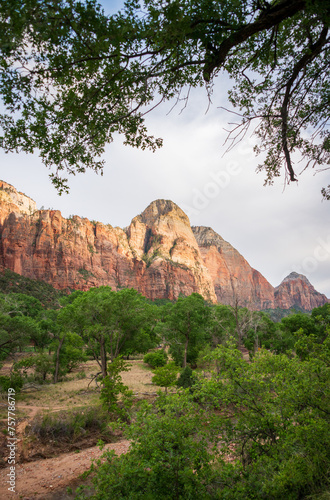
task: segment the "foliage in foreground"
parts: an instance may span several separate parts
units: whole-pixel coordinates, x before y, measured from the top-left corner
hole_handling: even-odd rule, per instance
[[[116,457],[110,452],[105,454],[106,460],[103,464],[99,463],[94,483],[96,491],[92,498],[99,500],[106,498],[132,498],[141,500],[183,498],[187,500],[194,500],[198,498],[211,498],[206,487],[206,481],[211,473],[211,456],[208,446],[207,432],[201,427],[202,415],[197,405],[184,395],[160,396],[154,406],[146,403],[142,407],[137,415],[136,421],[128,430],[128,437],[133,440],[129,453]],[[85,498],[82,494],[79,498]]]
[[[187,391],[168,396],[162,394],[153,406],[145,404],[138,414],[135,422],[128,430],[128,435],[132,440],[130,452],[117,458],[108,452],[105,463],[98,465],[94,479],[95,492],[92,498],[96,500],[107,498],[122,498],[155,500],[176,499],[215,499],[244,500],[249,499],[296,500],[306,498],[320,498],[328,489],[327,475],[330,461],[329,408],[329,370],[328,357],[324,356],[330,350],[327,340],[321,348],[320,344],[302,359],[298,356],[280,354],[274,355],[261,349],[250,364],[242,359],[240,351],[229,344],[217,348],[212,356],[220,367],[220,373],[213,373],[211,379],[202,379],[195,385],[192,397]]]
[[[220,424],[219,431],[223,437],[224,449],[234,449],[234,454],[238,461],[229,467],[220,468],[219,473],[222,483],[221,494],[227,493],[225,498],[242,499],[248,498],[275,499],[299,499],[311,494],[317,494],[327,486],[327,475],[330,459],[329,417],[330,413],[329,396],[329,367],[323,355],[329,352],[329,346],[325,342],[320,356],[315,355],[315,351],[311,352],[311,356],[301,360],[298,356],[274,355],[266,351],[260,351],[251,364],[244,361],[237,350],[226,346],[221,346],[215,351],[214,356],[221,368],[221,376],[214,375],[211,380],[202,382],[200,389],[200,401],[224,412]]]
[[[114,418],[118,418],[122,420],[127,420],[129,417],[129,410],[132,404],[132,396],[133,392],[127,386],[123,384],[120,372],[129,371],[131,366],[120,357],[113,359],[113,362],[108,364],[108,375],[102,379],[102,386],[100,398],[103,409]]]
[[[60,0],[49,2],[41,0],[1,0],[0,9],[0,93],[4,110],[0,116],[0,146],[6,151],[24,151],[31,154],[36,148],[46,166],[53,169],[51,179],[60,192],[68,190],[66,174],[85,172],[87,168],[102,172],[104,161],[100,160],[106,146],[118,134],[124,134],[126,145],[153,150],[162,145],[162,140],[149,135],[145,121],[145,114],[161,102],[175,100],[186,103],[192,88],[205,86],[210,95],[221,69],[235,82],[229,92],[229,100],[241,120],[241,126],[233,126],[230,147],[244,136],[251,123],[256,123],[256,134],[260,141],[254,151],[267,153],[261,168],[265,170],[266,182],[271,184],[285,170],[285,179],[296,181],[296,168],[291,158],[303,160],[302,168],[326,165],[329,160],[329,98],[328,72],[329,58],[329,2],[325,0],[277,0],[272,1],[232,0],[223,1],[207,0],[146,1],[126,0],[120,12],[107,17],[97,1]],[[329,186],[321,192],[329,199]]]

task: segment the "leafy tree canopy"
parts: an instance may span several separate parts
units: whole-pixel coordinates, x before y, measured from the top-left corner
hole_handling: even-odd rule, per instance
[[[59,317],[60,322],[81,335],[93,353],[96,359],[100,358],[100,365],[103,377],[107,376],[107,352],[112,360],[120,354],[129,354],[133,352],[144,352],[153,346],[152,332],[153,314],[152,307],[135,289],[124,289],[117,292],[112,291],[110,287],[102,286],[98,288],[92,288],[80,295],[70,304],[61,310]]]
[[[168,306],[167,310],[168,314],[165,320],[165,329],[164,331],[167,341],[170,345],[170,353],[177,364],[182,365],[185,369],[187,362],[195,364],[198,356],[198,353],[209,339],[212,325],[211,309],[205,302],[202,296],[196,293],[186,297],[180,297],[175,304]]]
[[[229,343],[225,346],[220,346],[213,352],[213,356],[221,366],[221,376],[214,374],[210,380],[202,380],[199,398],[205,404],[222,409],[223,419],[218,431],[222,438],[222,453],[231,453],[237,460],[223,465],[221,478],[217,481],[221,489],[221,494],[215,498],[242,499],[250,498],[271,499],[326,498],[328,485],[326,476],[329,460],[329,444],[328,437],[329,415],[329,365],[328,361],[329,345],[328,341],[324,345],[314,344],[309,356],[305,350],[303,357],[296,356],[276,355],[262,350],[257,354],[252,363],[248,363],[241,358],[241,354]],[[308,341],[310,337],[304,337]]]
[[[5,110],[0,119],[2,134],[0,145],[7,151],[25,151],[31,153],[37,148],[45,164],[52,169],[51,179],[60,192],[68,189],[66,173],[84,172],[87,167],[102,172],[103,164],[100,158],[106,144],[112,141],[115,133],[124,134],[126,145],[154,149],[160,146],[162,141],[149,135],[143,117],[160,102],[175,99],[186,101],[191,88],[205,86],[210,95],[216,78],[223,69],[234,81],[229,97],[231,104],[238,109],[241,122],[229,137],[235,144],[253,121],[257,126],[255,131],[260,140],[255,152],[266,152],[265,162],[258,167],[266,171],[266,182],[270,183],[284,171],[288,182],[297,180],[294,162],[301,158],[303,167],[324,167],[329,161],[329,133],[327,127],[329,111],[329,84],[327,80],[329,61],[329,41],[328,30],[330,15],[329,0],[244,0],[240,1],[190,0],[145,0],[141,4],[136,0],[126,0],[124,10],[107,17],[96,0],[2,0],[0,7],[0,89]],[[325,197],[330,199],[330,186],[322,190]]]

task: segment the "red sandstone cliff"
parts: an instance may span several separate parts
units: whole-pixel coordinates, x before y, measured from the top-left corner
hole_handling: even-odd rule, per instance
[[[205,264],[209,271],[213,282],[218,302],[230,305],[234,305],[237,301],[240,306],[242,306],[257,310],[275,307],[274,300],[274,290],[272,286],[259,272],[252,268],[240,253],[231,245],[227,242],[211,228],[207,227],[193,227],[192,229],[204,260]]]
[[[287,279],[275,290],[260,273],[252,268],[242,255],[210,228],[200,227],[191,228],[188,217],[176,204],[167,200],[155,200],[140,215],[135,217],[126,230],[75,216],[66,220],[58,210],[37,210],[35,202],[9,184],[0,181],[0,266],[33,279],[44,280],[59,289],[69,288],[86,290],[93,286],[109,285],[115,290],[124,287],[132,287],[151,299],[160,298],[177,299],[180,294],[185,295],[197,292],[210,301],[233,305],[237,300],[240,305],[255,309],[261,309],[278,307],[289,308],[294,305],[309,310],[328,301],[326,297],[315,291],[306,278],[300,276],[299,280]]]
[[[188,295],[196,291],[214,303],[216,299],[212,282],[201,256],[187,217],[178,206],[169,201],[159,200],[152,203],[141,215],[134,218],[127,231],[75,216],[70,219],[64,219],[58,210],[36,210],[35,203],[23,194],[24,204],[17,204],[17,190],[6,183],[0,183],[0,220],[1,242],[0,257],[2,266],[33,279],[40,279],[50,283],[56,288],[69,288],[86,290],[93,286],[109,285],[115,290],[124,287],[133,287],[151,299],[158,298],[177,299],[180,294]]]
[[[309,281],[304,275],[293,272],[285,278],[279,286],[275,288],[274,293],[276,303],[278,308],[288,309],[293,307],[297,307],[308,311],[313,309],[313,308],[321,306],[328,302],[328,300],[326,296],[316,291]]]

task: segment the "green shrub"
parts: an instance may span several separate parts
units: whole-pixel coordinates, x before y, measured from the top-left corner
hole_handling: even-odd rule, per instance
[[[167,394],[167,388],[175,385],[177,380],[177,374],[179,370],[173,361],[172,361],[162,367],[159,367],[155,370],[155,374],[152,378],[152,383],[161,387],[165,387],[165,391]]]
[[[168,360],[168,356],[164,350],[148,353],[144,356],[143,361],[151,367],[154,368],[161,367],[165,366]]]
[[[190,388],[194,385],[196,381],[196,377],[193,374],[193,373],[192,369],[188,366],[186,366],[181,372],[179,377],[177,381],[177,386],[186,389],[186,388]]]
[[[0,376],[0,392],[7,392],[9,388],[10,388],[14,389],[16,393],[20,392],[21,389],[23,385],[23,379],[22,377],[19,373],[15,372],[8,376]]]
[[[100,398],[103,409],[113,416],[122,420],[129,420],[129,410],[132,405],[132,397],[133,393],[127,386],[123,384],[120,373],[124,371],[129,371],[131,366],[120,357],[116,357],[108,366],[108,375],[102,379],[103,386],[101,390]]]
[[[136,415],[136,419],[128,429],[128,437],[132,442],[130,450],[118,457],[112,452],[105,452],[105,460],[97,462],[96,474],[93,479],[94,490],[92,496],[87,491],[87,497],[81,489],[76,498],[80,500],[89,498],[95,500],[115,499],[166,500],[178,499],[193,500],[211,500],[207,483],[212,475],[212,457],[209,450],[209,436],[206,428],[202,424],[208,417],[198,406],[191,402],[185,394],[167,396],[163,395],[157,399],[153,406],[144,404]]]
[[[44,353],[41,353],[36,355],[23,358],[19,361],[14,364],[14,371],[26,377],[26,378],[31,379],[31,377],[27,377],[27,369],[34,369],[34,376],[31,380],[46,381],[47,375],[52,373],[54,365],[52,360],[50,356]]]

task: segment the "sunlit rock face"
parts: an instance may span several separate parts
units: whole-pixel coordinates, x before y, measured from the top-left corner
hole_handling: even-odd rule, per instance
[[[244,258],[231,244],[227,242],[211,228],[207,227],[193,227],[192,229],[204,260],[204,262],[210,273],[214,286],[218,302],[225,304],[232,305],[236,304],[256,310],[270,308],[274,308],[274,289],[268,282],[259,272],[252,268]]]
[[[37,210],[36,203],[30,198],[23,193],[19,192],[11,185],[5,182],[0,180],[0,225],[2,225],[5,219],[10,213],[25,214],[31,214]]]
[[[176,299],[180,294],[187,295],[197,291],[206,299],[212,302],[217,302],[212,281],[208,271],[204,264],[199,248],[192,231],[188,217],[176,204],[168,200],[156,200],[147,207],[143,213],[133,219],[127,231],[129,245],[134,255],[144,261],[147,267],[143,281],[143,293],[152,299],[161,297],[163,298]]]
[[[292,272],[285,278],[279,286],[275,288],[274,294],[277,307],[288,309],[294,307],[298,307],[307,311],[309,311],[316,307],[322,306],[329,301],[326,296],[316,291],[309,281],[304,275]]]
[[[315,291],[306,278],[287,279],[275,290],[260,273],[252,268],[239,252],[210,228],[202,227],[191,227],[188,217],[176,204],[169,200],[155,200],[124,229],[74,216],[66,220],[58,210],[38,210],[34,201],[5,182],[0,181],[0,265],[29,278],[43,280],[60,289],[87,289],[107,284],[115,290],[126,287],[134,288],[150,299],[164,298],[172,300],[197,292],[210,302],[244,306],[257,310],[276,307],[290,308],[294,303],[308,310],[326,302],[326,297]]]
[[[188,218],[177,205],[169,201],[158,200],[150,204],[140,216],[135,217],[127,230],[116,228],[76,216],[66,220],[58,210],[37,210],[35,202],[27,197],[23,198],[13,187],[3,183],[4,189],[0,189],[1,251],[1,265],[25,276],[35,279],[41,279],[60,289],[66,288],[86,290],[94,286],[109,285],[115,290],[125,287],[133,287],[151,299],[162,298],[177,299],[180,294],[188,295],[194,292],[201,293],[205,299],[215,302],[216,298],[212,281],[204,264],[190,226]]]

